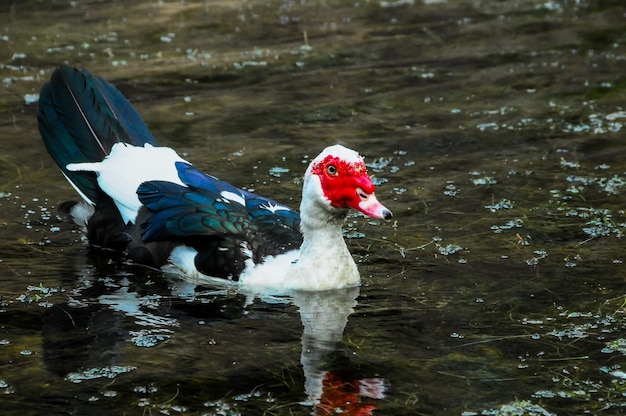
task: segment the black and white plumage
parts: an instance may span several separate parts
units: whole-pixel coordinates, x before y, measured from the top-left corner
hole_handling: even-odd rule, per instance
[[[196,169],[170,148],[158,146],[141,118],[121,93],[110,84],[89,72],[65,66],[56,69],[41,91],[38,117],[40,132],[47,149],[66,177],[85,201],[70,209],[75,221],[85,226],[89,242],[94,245],[120,250],[135,262],[158,267],[168,265],[187,275],[200,275],[224,279],[258,287],[317,290],[351,286],[359,283],[358,271],[342,237],[341,226],[349,208],[354,208],[371,217],[389,219],[392,213],[375,198],[373,184],[367,173],[362,159],[356,152],[338,145],[328,147],[313,160],[306,171],[300,213],[275,201],[238,188]]]

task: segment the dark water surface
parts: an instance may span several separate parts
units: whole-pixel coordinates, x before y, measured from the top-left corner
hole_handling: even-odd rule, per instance
[[[626,408],[625,186],[626,182],[626,9],[622,1],[192,1],[40,1],[0,2],[0,407],[2,414],[41,415],[75,414],[342,415],[526,415],[619,414]],[[56,205],[76,196],[42,147],[36,125],[36,92],[61,62],[87,68],[113,82],[139,110],[159,143],[176,148],[202,170],[293,206],[299,205],[300,179],[309,159],[327,145],[339,142],[363,153],[379,184],[378,196],[396,215],[390,224],[351,215],[345,227],[365,284],[358,290],[296,296],[292,299],[251,299],[125,264],[120,259],[87,251],[78,232],[56,220]]]

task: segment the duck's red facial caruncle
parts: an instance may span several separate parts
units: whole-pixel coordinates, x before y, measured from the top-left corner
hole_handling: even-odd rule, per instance
[[[388,220],[392,217],[392,212],[379,202],[374,194],[375,186],[368,174],[363,161],[359,156],[358,160],[349,161],[337,156],[329,155],[312,165],[311,172],[319,177],[324,195],[334,208],[353,208],[370,217]]]

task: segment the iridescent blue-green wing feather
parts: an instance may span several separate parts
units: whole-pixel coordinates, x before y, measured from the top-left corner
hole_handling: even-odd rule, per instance
[[[239,189],[228,183],[203,173],[191,165],[179,162],[177,168],[181,181],[190,186],[203,189],[223,195],[226,191],[230,197],[236,199],[245,205],[249,218],[257,232],[263,239],[266,247],[275,247],[272,251],[276,253],[299,247],[302,241],[302,236],[300,230],[300,216],[298,212],[271,199],[243,190]]]
[[[187,237],[210,236],[235,236],[242,238],[254,233],[253,227],[244,208],[238,204],[227,201],[218,194],[206,190],[190,188],[169,182],[163,181],[150,181],[141,185],[138,190],[138,196],[143,205],[153,213],[146,222],[142,224],[142,238],[146,241],[160,241],[174,238],[179,239]]]
[[[302,235],[300,229],[300,216],[298,212],[274,201],[251,193],[246,199],[246,205],[252,222],[254,226],[263,237],[267,246],[273,249],[269,254],[277,254],[297,248],[302,244]]]
[[[248,217],[252,224],[258,237],[263,240],[263,246],[268,254],[276,254],[297,248],[301,245],[302,237],[300,230],[300,216],[298,212],[275,201],[244,190],[239,189],[228,183],[203,173],[191,165],[178,162],[177,167],[181,181],[189,186],[206,190],[221,195],[227,195],[245,205]]]
[[[183,240],[209,236],[221,239],[223,248],[233,242],[245,242],[252,251],[255,262],[267,255],[279,254],[299,247],[303,239],[299,229],[300,217],[297,212],[270,199],[239,189],[228,183],[203,173],[187,163],[177,162],[176,166],[181,180],[185,186],[163,181],[152,181],[142,184],[138,191],[139,200],[152,214],[142,225],[142,238],[146,241],[157,241],[171,239]]]

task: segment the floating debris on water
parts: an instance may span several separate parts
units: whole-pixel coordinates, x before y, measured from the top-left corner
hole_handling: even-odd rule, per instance
[[[280,166],[276,166],[270,169],[269,170],[269,175],[272,176],[276,177],[280,177],[283,175],[281,174],[288,173],[290,170],[288,168],[278,167]]]
[[[486,205],[485,208],[489,209],[491,212],[495,212],[499,210],[506,209],[511,209],[514,207],[514,203],[511,200],[507,199],[503,199],[498,202],[490,205]]]
[[[390,8],[397,7],[405,5],[410,5],[410,6],[414,5],[414,0],[397,0],[393,1],[380,1],[379,3],[380,7],[385,8]]]
[[[489,122],[487,123],[481,123],[476,126],[480,131],[484,131],[488,129],[497,130],[499,129],[499,125],[497,123],[493,122]]]
[[[578,254],[577,254],[571,258],[568,256],[564,258],[565,266],[565,267],[572,268],[577,266],[579,261],[583,260],[582,259],[582,257]]]
[[[626,339],[624,338],[621,338],[614,340],[607,343],[605,348],[601,351],[604,353],[612,353],[617,351],[624,355],[626,355]]]
[[[140,386],[136,386],[133,390],[134,392],[142,394],[153,394],[157,392],[158,388],[153,385],[142,385]]]
[[[455,184],[454,186],[454,181],[447,181],[446,186],[444,191],[444,195],[452,197],[456,197],[459,194],[460,190]]]
[[[489,228],[492,230],[496,233],[502,233],[502,231],[511,229],[516,228],[522,228],[523,226],[523,220],[518,218],[515,219],[507,221],[508,222],[503,225],[493,225]]]
[[[0,380],[0,389],[4,389],[4,392],[2,392],[6,395],[15,393],[14,387],[10,385],[4,380]]]
[[[529,266],[535,266],[539,264],[539,261],[547,257],[548,253],[544,250],[535,250],[534,252],[535,256],[534,256],[530,259],[525,260],[525,263]]]
[[[52,296],[56,294],[65,292],[65,289],[58,287],[46,287],[41,284],[39,286],[29,285],[27,288],[27,292],[22,294],[15,299],[19,301],[25,303],[35,303],[42,307],[47,308],[51,307],[54,305],[48,301]]]
[[[549,412],[539,405],[531,403],[530,401],[523,400],[503,405],[498,409],[484,410],[479,413],[462,412],[462,416],[470,416],[474,415],[489,416],[556,416],[556,414]]]
[[[142,347],[146,347],[148,348],[156,346],[158,343],[170,340],[170,335],[169,335],[172,331],[165,329],[143,329],[139,331],[130,331],[131,339],[135,346]]]
[[[138,368],[134,366],[109,366],[111,367],[93,368],[87,369],[82,371],[69,373],[64,379],[73,383],[82,383],[83,381],[101,378],[107,378],[112,379],[116,377],[121,374],[126,373],[133,371]]]
[[[561,158],[560,163],[561,166],[569,168],[580,168],[580,163],[578,162],[574,162],[568,161],[563,158]]]
[[[437,245],[440,254],[447,256],[450,255],[457,253],[462,250],[463,250],[463,247],[456,244],[449,244],[445,246],[443,246]]]
[[[375,172],[381,172],[387,167],[388,167],[393,159],[392,157],[380,157],[370,162],[366,162],[366,166]]]
[[[609,374],[613,376],[621,379],[626,380],[626,372],[625,372],[621,370],[616,370],[609,373]]]
[[[568,212],[568,215],[573,216],[577,215],[581,218],[591,218],[585,223],[586,227],[581,228],[583,232],[592,238],[607,237],[613,235],[618,238],[622,238],[624,234],[623,230],[626,226],[626,223],[617,223],[613,220],[613,216],[611,211],[607,209],[585,208],[578,208],[578,210],[573,210]]]
[[[541,319],[537,319],[523,318],[520,322],[524,325],[543,325],[544,323],[545,322]]]
[[[174,33],[169,33],[166,35],[164,35],[160,37],[160,41],[166,43],[171,43],[175,37],[177,35]]]
[[[483,177],[472,179],[473,184],[476,186],[487,186],[494,185],[498,183],[496,179],[490,176],[483,176]]]
[[[608,194],[616,195],[620,189],[626,185],[626,180],[623,178],[616,175],[610,178],[600,178],[598,182],[602,190]]]
[[[26,105],[29,105],[37,103],[39,100],[39,94],[35,93],[31,94],[25,94],[24,97],[24,101]]]
[[[240,70],[245,68],[246,67],[264,67],[268,65],[267,61],[245,61],[243,62],[237,62],[233,63],[233,67],[236,69]]]
[[[213,414],[217,415],[240,416],[242,415],[235,409],[234,405],[232,405],[220,400],[216,401],[208,401],[204,403],[204,407],[211,408],[213,412]]]

